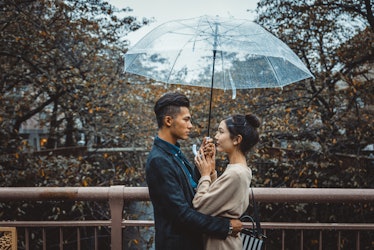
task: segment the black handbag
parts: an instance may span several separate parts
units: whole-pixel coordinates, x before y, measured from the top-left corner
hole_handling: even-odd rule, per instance
[[[257,204],[255,203],[254,196],[252,188],[251,187],[252,195],[252,199],[254,210],[254,218],[249,215],[244,214],[240,219],[243,222],[251,222],[252,224],[252,228],[248,228],[242,229],[241,233],[241,237],[243,246],[242,250],[262,250],[264,246],[264,242],[266,238],[266,236],[262,233],[258,212]],[[247,211],[249,210],[248,208]]]

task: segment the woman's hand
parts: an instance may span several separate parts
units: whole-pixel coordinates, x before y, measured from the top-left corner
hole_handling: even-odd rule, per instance
[[[206,156],[215,157],[215,153],[216,151],[214,143],[213,138],[208,137],[204,137],[201,145],[199,151],[202,149],[203,149],[205,157]]]
[[[210,176],[211,173],[215,171],[215,158],[211,157],[208,154],[207,157],[204,153],[204,150],[205,149],[201,148],[198,153],[196,157],[195,155],[195,163],[199,171],[201,176]]]
[[[216,150],[214,142],[212,138],[206,138],[204,145],[204,154],[207,159],[208,162],[211,167],[211,173],[209,174],[213,174],[215,171],[215,164]]]

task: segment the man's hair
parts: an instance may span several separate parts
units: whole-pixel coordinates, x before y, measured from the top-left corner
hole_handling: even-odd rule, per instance
[[[158,128],[161,128],[163,125],[163,118],[166,116],[170,116],[174,118],[180,111],[180,107],[185,107],[189,108],[190,104],[189,99],[183,94],[176,92],[169,92],[165,94],[155,103],[154,110],[156,116]]]

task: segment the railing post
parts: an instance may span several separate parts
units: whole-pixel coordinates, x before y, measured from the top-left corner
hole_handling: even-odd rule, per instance
[[[123,214],[124,196],[123,197],[124,191],[124,186],[111,186],[109,190],[109,202],[111,214],[111,249],[114,250],[121,250],[122,246],[122,229],[121,225],[122,225]]]

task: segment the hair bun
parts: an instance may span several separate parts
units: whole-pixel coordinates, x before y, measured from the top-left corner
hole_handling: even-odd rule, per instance
[[[252,114],[247,114],[249,115],[245,115],[245,118],[248,123],[255,128],[258,128],[260,125],[260,121],[256,116]]]

